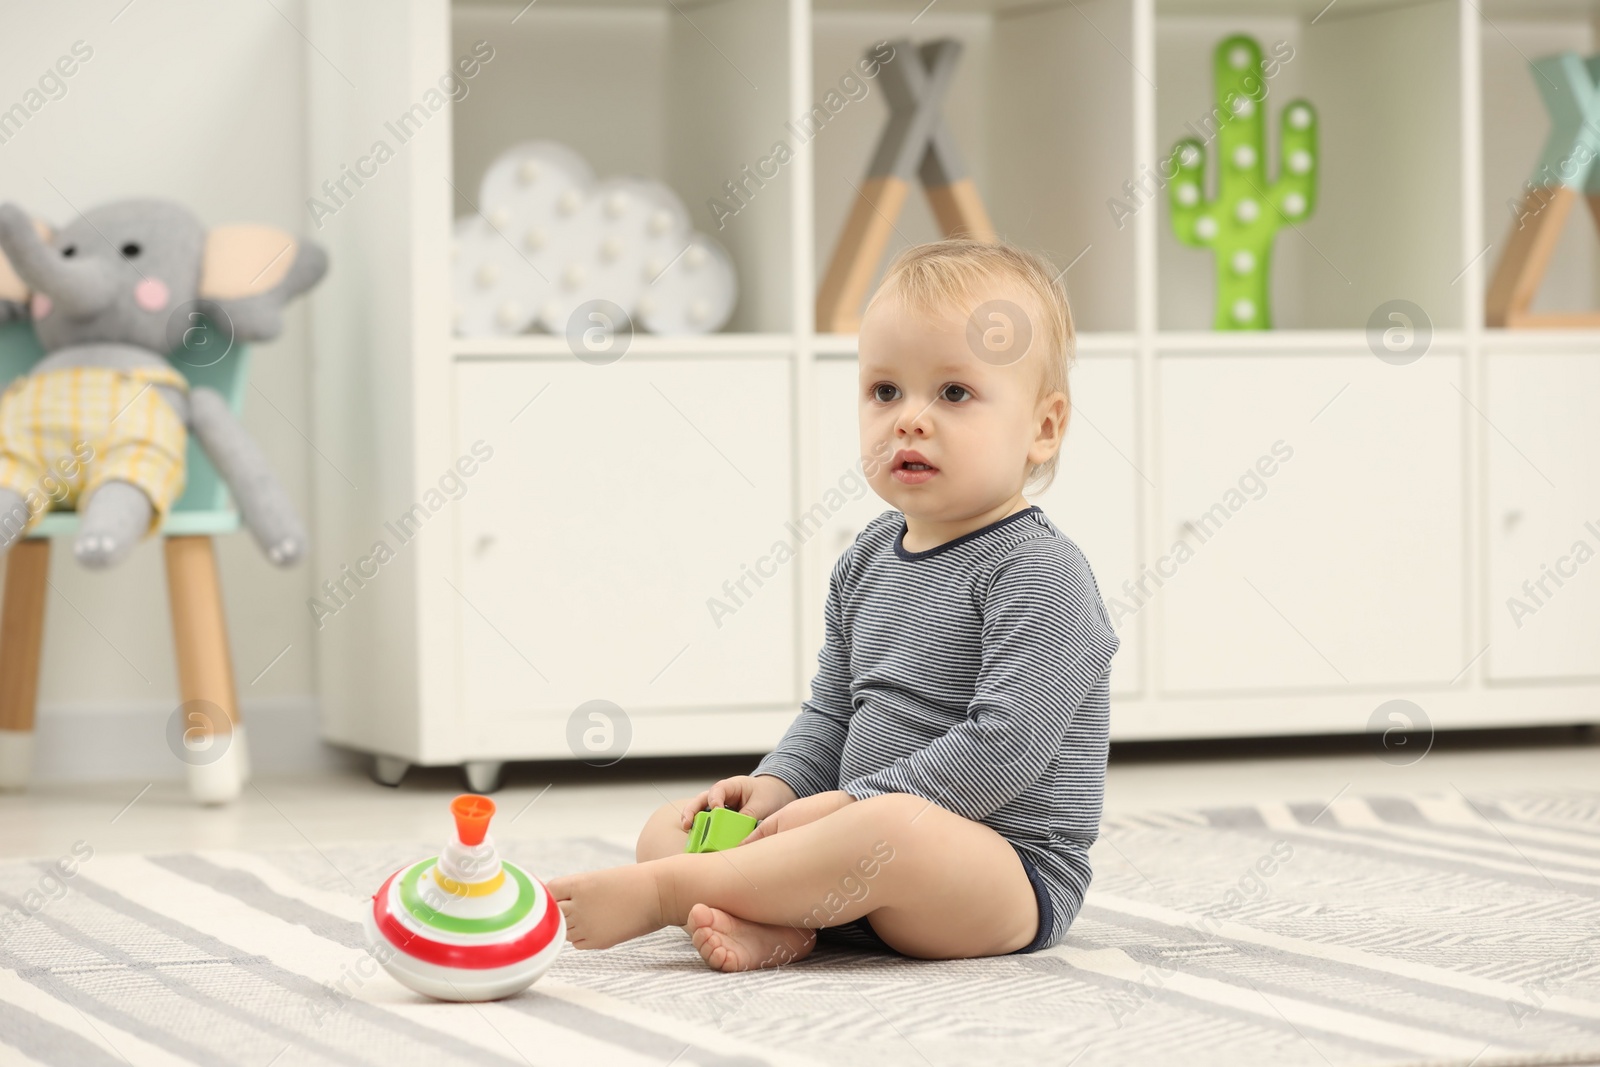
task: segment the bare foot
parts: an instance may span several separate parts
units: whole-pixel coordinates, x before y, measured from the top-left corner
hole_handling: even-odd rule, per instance
[[[779,925],[763,924],[743,919],[702,903],[697,903],[690,909],[687,927],[694,944],[710,968],[726,972],[781,966],[809,955],[815,945],[816,935],[814,931]]]
[[[557,877],[548,883],[549,891],[562,910],[567,926],[567,940],[578,949],[601,949],[650,933],[668,924],[657,878],[656,861]]]

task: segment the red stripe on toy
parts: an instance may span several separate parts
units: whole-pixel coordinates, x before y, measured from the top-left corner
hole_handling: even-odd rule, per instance
[[[403,926],[388,909],[389,892],[394,879],[404,872],[403,868],[389,877],[374,898],[374,919],[380,934],[394,947],[422,961],[442,966],[466,969],[489,969],[523,962],[548,946],[553,939],[559,920],[559,913],[555,900],[547,898],[546,912],[534,928],[517,940],[478,946],[449,944],[425,938]]]

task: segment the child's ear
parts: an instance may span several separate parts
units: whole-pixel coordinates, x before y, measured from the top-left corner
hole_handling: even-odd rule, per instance
[[[1071,413],[1070,401],[1064,392],[1056,391],[1043,398],[1039,402],[1036,416],[1039,421],[1039,431],[1029,457],[1034,462],[1042,462],[1058,452],[1064,440]],[[1044,450],[1042,455],[1034,455],[1040,449]]]

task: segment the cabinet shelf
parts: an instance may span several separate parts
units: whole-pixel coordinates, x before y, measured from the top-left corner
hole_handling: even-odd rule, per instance
[[[1344,330],[1283,330],[1226,332],[1204,331],[1160,331],[1153,340],[1153,348],[1160,353],[1196,353],[1254,355],[1268,355],[1301,352],[1334,351],[1352,351],[1369,352],[1366,330]],[[1463,330],[1436,330],[1432,331],[1430,349],[1460,347],[1466,335]]]
[[[1134,333],[1144,303],[1153,308],[1152,341],[1174,335],[1183,344],[1210,325],[1213,269],[1209,253],[1178,244],[1151,168],[1214,104],[1209,60],[1216,40],[1238,31],[1293,52],[1268,83],[1268,157],[1274,170],[1277,114],[1287,100],[1304,95],[1319,109],[1321,171],[1317,209],[1303,224],[1281,231],[1272,247],[1273,313],[1285,351],[1304,343],[1293,332],[1361,329],[1378,305],[1400,298],[1421,305],[1436,330],[1479,329],[1481,296],[1511,217],[1506,209],[1535,157],[1547,123],[1525,65],[1529,54],[1593,45],[1599,4],[1589,0],[1486,4],[1455,0],[1046,0],[870,0],[720,0],[688,6],[662,1],[452,4],[440,0],[455,53],[489,39],[497,56],[454,109],[449,165],[454,214],[466,214],[483,170],[507,144],[536,137],[567,141],[589,158],[599,176],[632,172],[664,180],[681,195],[696,227],[730,248],[742,288],[730,333],[799,335],[888,113],[874,80],[857,76],[853,94],[839,95],[840,84],[875,41],[955,36],[966,49],[942,111],[1002,237],[1074,265],[1064,278],[1082,335]],[[1536,310],[1600,304],[1600,250],[1588,226],[1573,224],[1563,238]],[[899,217],[878,274],[900,247],[939,237],[931,210],[915,191]],[[754,183],[740,173],[783,140],[795,154],[774,178]],[[845,103],[808,141],[796,136],[794,118],[813,113],[830,92]],[[812,350],[825,355],[852,350],[848,343],[818,338]],[[588,61],[595,40],[605,40],[610,63]],[[728,181],[742,182],[747,204],[728,193]],[[1482,127],[1477,153],[1467,126]]]
[[[1532,352],[1547,351],[1557,353],[1574,351],[1592,353],[1600,352],[1600,341],[1593,330],[1506,329],[1485,331],[1478,340],[1478,345],[1486,351],[1501,351],[1512,350]]]
[[[717,333],[705,335],[679,336],[632,335],[623,359],[643,356],[720,355],[787,353],[794,351],[795,337],[788,333]],[[456,359],[575,358],[566,337],[546,334],[525,334],[511,337],[493,338],[454,338],[450,347]]]
[[[1166,330],[1155,333],[1148,344],[1157,353],[1268,355],[1301,352],[1367,350],[1367,333],[1363,330],[1281,330],[1224,332],[1204,330]],[[628,357],[694,355],[785,354],[797,351],[800,340],[791,333],[717,333],[691,336],[633,335],[627,350]],[[566,338],[547,334],[527,334],[501,338],[453,338],[450,349],[455,359],[573,358]],[[1511,349],[1565,351],[1598,346],[1594,330],[1485,330],[1479,343],[1497,350]],[[1081,358],[1106,354],[1123,356],[1141,347],[1140,335],[1132,332],[1090,332],[1077,334],[1077,355]],[[858,339],[855,334],[815,334],[809,347],[817,358],[856,358]],[[1459,349],[1465,344],[1469,332],[1459,329],[1433,330],[1431,348]]]
[[[1133,332],[1089,332],[1076,334],[1077,356],[1082,357],[1103,354],[1114,354],[1127,355],[1137,347],[1138,338]],[[813,337],[812,350],[819,358],[847,357],[853,360],[858,354],[858,336],[854,334],[818,334]]]

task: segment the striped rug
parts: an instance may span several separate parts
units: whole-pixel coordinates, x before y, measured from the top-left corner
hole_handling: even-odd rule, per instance
[[[1484,794],[1451,792],[1151,813],[1108,820],[1094,850],[1095,884],[1065,944],[1036,955],[931,963],[828,947],[784,969],[729,976],[706,971],[682,932],[673,928],[606,952],[565,952],[548,975],[525,995],[483,1006],[428,1002],[396,985],[364,952],[357,920],[363,897],[397,867],[432,851],[430,841],[333,846],[295,851],[63,855],[0,865],[0,1064],[101,1065],[544,1065],[945,1064],[998,1062],[1098,1065],[1495,1065],[1600,1062],[1600,792]],[[543,877],[631,860],[625,843],[582,839],[503,843],[511,858]]]

